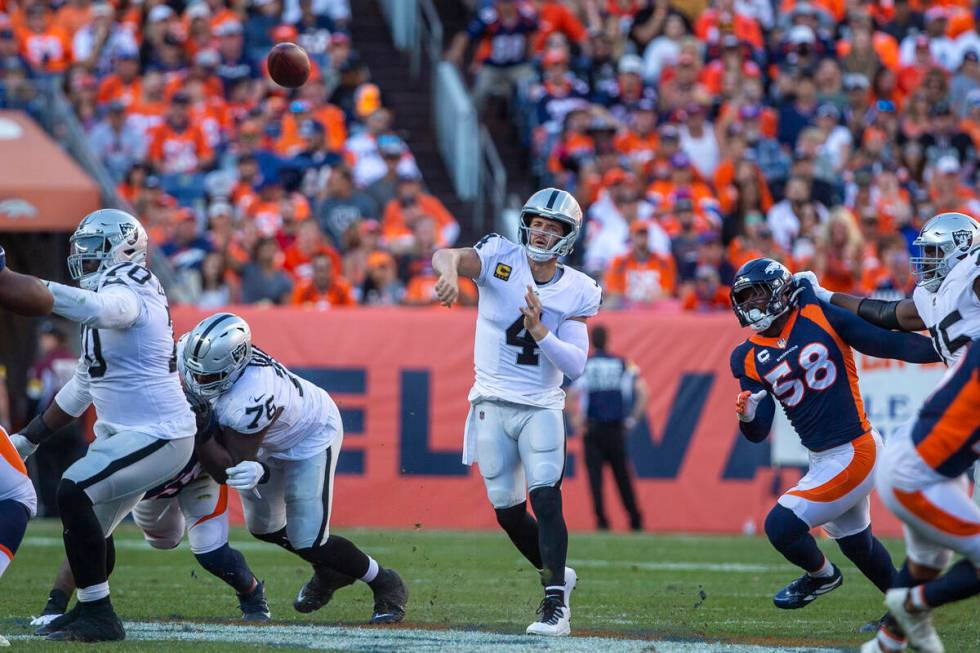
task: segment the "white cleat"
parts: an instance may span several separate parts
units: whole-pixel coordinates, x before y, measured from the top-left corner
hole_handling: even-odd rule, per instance
[[[546,597],[539,606],[537,612],[540,616],[539,620],[529,625],[526,631],[528,635],[548,636],[553,637],[568,636],[570,632],[569,610],[566,606],[560,605],[558,597]]]
[[[9,647],[10,643],[6,638],[1,635],[0,636],[0,647]]]
[[[890,589],[885,596],[885,604],[904,631],[911,647],[920,653],[945,653],[945,649],[932,623],[931,616],[931,610],[913,611],[906,610],[906,603],[910,590],[906,588]]]
[[[570,622],[570,597],[577,584],[577,575],[574,569],[569,567],[565,567],[564,603],[568,613],[569,620]]]
[[[46,626],[55,619],[61,616],[61,614],[46,614],[34,618],[30,621],[30,625],[35,627]]]

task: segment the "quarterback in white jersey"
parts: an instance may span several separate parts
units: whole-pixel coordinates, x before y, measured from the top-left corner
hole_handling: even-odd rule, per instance
[[[471,277],[479,287],[478,314],[474,349],[475,382],[468,396],[471,406],[464,434],[464,464],[477,462],[498,521],[518,549],[541,574],[546,595],[539,609],[540,619],[527,627],[528,634],[567,635],[570,631],[570,595],[576,581],[575,572],[565,567],[568,535],[562,512],[561,483],[565,466],[564,393],[561,386],[564,375],[574,380],[583,373],[588,352],[588,336],[585,320],[598,312],[602,292],[594,280],[576,270],[559,264],[559,258],[570,254],[582,227],[582,212],[576,200],[568,192],[550,187],[534,194],[525,205],[520,216],[521,245],[491,233],[471,248],[439,250],[433,257],[433,267],[440,275],[435,289],[442,304],[451,306],[458,297],[458,275]],[[527,512],[528,493],[537,519]]]
[[[195,419],[181,389],[176,370],[173,336],[166,295],[156,277],[145,266],[147,234],[137,219],[121,210],[104,209],[86,216],[72,236],[68,267],[80,289],[47,281],[54,313],[83,325],[82,351],[75,374],[45,411],[11,439],[22,457],[27,458],[43,440],[79,416],[93,403],[96,411],[95,442],[62,476],[57,497],[65,532],[66,553],[79,589],[76,607],[50,624],[49,640],[104,641],[123,639],[125,632],[109,601],[106,539],[148,490],[174,476],[189,461],[194,448]]]
[[[301,612],[313,612],[327,603],[335,591],[360,579],[370,586],[374,594],[373,624],[399,623],[404,618],[407,590],[395,570],[385,569],[348,540],[329,531],[335,471],[343,440],[343,425],[338,407],[324,390],[299,377],[252,344],[250,326],[240,317],[230,313],[218,313],[200,322],[181,342],[178,356],[185,383],[194,394],[210,402],[217,425],[216,435],[198,444],[199,459],[214,479],[238,490],[242,500],[246,524],[254,537],[285,548],[313,565],[314,575],[300,590],[293,607]]]

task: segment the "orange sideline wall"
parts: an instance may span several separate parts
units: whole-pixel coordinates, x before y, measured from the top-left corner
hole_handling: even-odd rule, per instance
[[[468,407],[466,396],[472,381],[472,348],[476,313],[471,309],[351,309],[326,312],[296,308],[270,309],[235,307],[252,327],[254,342],[296,372],[329,390],[343,412],[346,432],[335,489],[332,523],[336,526],[409,527],[465,529],[497,528],[477,469],[461,465],[462,431]],[[758,530],[779,493],[792,486],[802,473],[797,467],[771,468],[768,444],[752,444],[739,436],[733,408],[738,386],[729,372],[729,353],[746,335],[731,314],[705,315],[609,312],[593,320],[610,327],[610,349],[636,361],[653,394],[645,420],[629,438],[635,473],[647,530],[732,533]],[[565,487],[565,515],[571,529],[592,529],[594,524],[579,433],[569,437]],[[191,329],[207,313],[183,307],[173,310],[176,335]],[[627,526],[611,478],[606,479],[607,510],[615,529]],[[897,523],[874,499],[875,532],[899,534]]]

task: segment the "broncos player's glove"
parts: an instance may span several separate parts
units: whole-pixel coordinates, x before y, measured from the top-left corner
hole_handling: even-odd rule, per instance
[[[743,422],[750,422],[754,420],[758,405],[769,393],[765,390],[761,390],[755,393],[747,390],[741,392],[738,396],[736,402],[736,411],[738,419]]]
[[[6,259],[4,247],[0,246],[0,271],[4,271],[6,264]]]

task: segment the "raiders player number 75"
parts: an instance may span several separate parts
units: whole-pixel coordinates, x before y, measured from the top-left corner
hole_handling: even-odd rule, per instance
[[[495,234],[487,235],[472,248],[439,250],[433,257],[433,267],[440,275],[436,285],[437,297],[447,307],[457,300],[459,274],[473,279],[480,289],[474,351],[476,379],[469,396],[471,407],[464,435],[464,464],[477,462],[498,521],[518,549],[540,571],[546,594],[538,611],[540,618],[526,629],[530,635],[569,635],[569,598],[576,581],[574,570],[565,568],[568,535],[562,512],[561,484],[565,460],[565,436],[562,415],[565,395],[561,388],[563,375],[575,380],[583,372],[588,352],[588,337],[585,320],[598,312],[602,290],[585,274],[559,263],[559,258],[570,253],[581,229],[582,213],[577,201],[565,191],[548,187],[535,193],[524,206],[520,218],[520,246]],[[528,493],[537,519],[532,518],[525,507]]]

